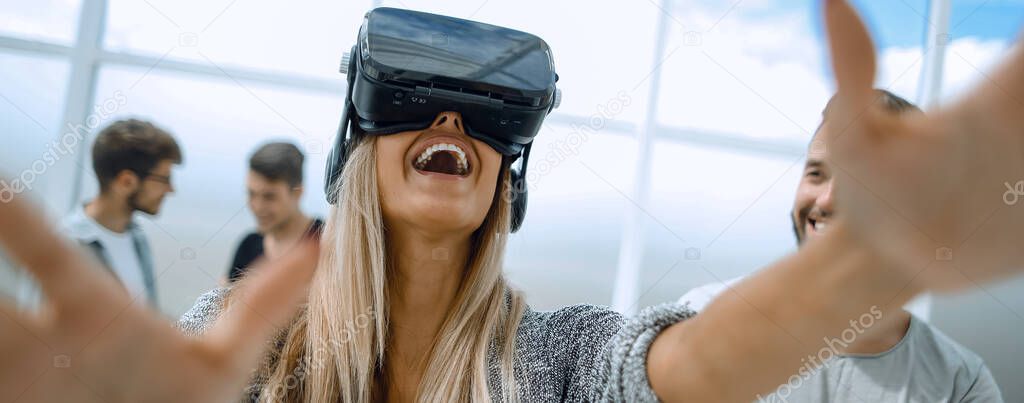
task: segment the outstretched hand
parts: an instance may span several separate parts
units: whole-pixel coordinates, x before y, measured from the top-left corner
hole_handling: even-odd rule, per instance
[[[873,87],[876,72],[875,49],[864,24],[845,0],[827,0],[824,8],[833,68],[838,86],[831,135],[825,140],[835,168],[837,203],[841,203],[841,221],[862,241],[906,270],[906,278],[921,287],[936,290],[955,290],[1011,274],[1024,268],[1024,249],[1016,245],[1024,234],[1024,50],[1015,45],[1006,60],[958,102],[924,116],[896,116],[885,112]]]
[[[0,202],[0,243],[15,260],[33,274],[47,296],[42,314],[28,315],[17,311],[9,303],[0,303],[0,355],[5,362],[0,368],[0,395],[18,401],[37,402],[223,402],[237,399],[275,330],[289,321],[299,303],[304,299],[317,262],[318,247],[312,240],[298,246],[278,260],[266,263],[234,292],[232,306],[201,340],[185,336],[157,314],[135,303],[112,277],[105,275],[96,261],[53,231],[40,214],[18,197],[8,202]]]

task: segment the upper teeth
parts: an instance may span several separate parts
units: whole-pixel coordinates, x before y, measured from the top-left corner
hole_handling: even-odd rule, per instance
[[[821,232],[825,230],[827,225],[824,222],[818,221],[814,223],[814,228],[816,232]]]
[[[448,143],[439,143],[430,146],[420,154],[416,161],[416,165],[421,165],[429,161],[433,154],[439,151],[448,151],[453,152],[456,156],[457,161],[460,170],[464,170],[468,169],[468,162],[466,158],[466,153],[459,146]]]

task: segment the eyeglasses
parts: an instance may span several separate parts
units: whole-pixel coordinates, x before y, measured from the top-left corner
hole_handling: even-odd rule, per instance
[[[153,180],[157,182],[163,183],[167,185],[171,185],[172,184],[170,176],[162,175],[153,173],[149,173],[145,176],[144,180]]]

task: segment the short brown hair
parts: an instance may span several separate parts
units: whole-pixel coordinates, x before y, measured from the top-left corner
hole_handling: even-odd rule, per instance
[[[101,191],[106,190],[112,180],[122,171],[129,170],[144,179],[160,161],[169,160],[176,164],[182,163],[183,159],[180,148],[171,134],[147,121],[129,119],[114,122],[99,132],[92,147],[93,168],[100,185]]]
[[[301,185],[303,181],[303,171],[304,155],[295,145],[285,142],[272,142],[259,147],[250,158],[249,163],[250,170],[272,181],[285,181],[289,186],[296,187]]]
[[[898,114],[902,114],[911,112],[916,113],[924,113],[920,108],[911,102],[887,90],[881,89],[874,89],[878,97],[875,102],[882,102],[884,108],[888,111]],[[822,113],[823,120],[827,120],[830,112],[836,100],[836,96],[834,95],[826,105]]]

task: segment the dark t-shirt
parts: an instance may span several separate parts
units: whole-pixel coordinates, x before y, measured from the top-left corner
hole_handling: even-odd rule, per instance
[[[252,232],[245,236],[239,245],[234,255],[233,261],[228,273],[228,281],[233,283],[244,275],[247,270],[256,260],[264,255],[264,236],[257,232]],[[318,218],[314,218],[305,235],[307,237],[318,237],[324,224],[322,220]]]

